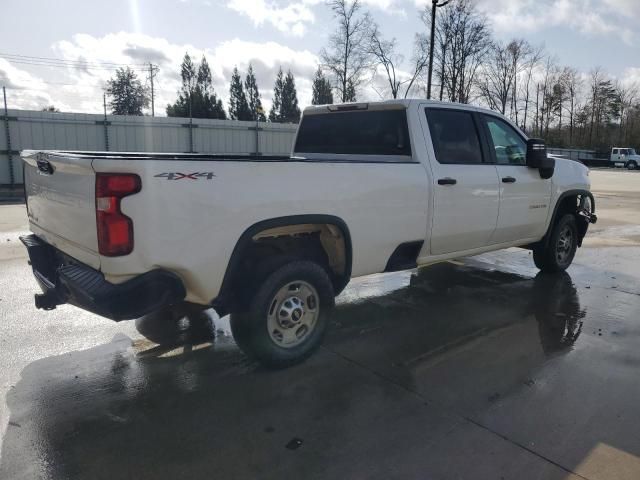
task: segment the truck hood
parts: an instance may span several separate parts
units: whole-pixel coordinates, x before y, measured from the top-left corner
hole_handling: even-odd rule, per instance
[[[589,176],[589,168],[581,162],[552,155],[548,155],[556,160],[555,170],[552,179],[554,187],[563,191],[577,189],[590,190],[591,183]]]

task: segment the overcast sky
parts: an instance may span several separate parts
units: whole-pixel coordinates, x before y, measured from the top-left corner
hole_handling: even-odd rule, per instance
[[[144,81],[147,75],[139,64],[152,62],[161,68],[156,80],[156,113],[163,114],[167,103],[174,101],[179,84],[179,65],[186,50],[197,59],[205,55],[212,68],[216,90],[226,103],[231,70],[236,65],[243,73],[252,62],[265,105],[269,107],[273,82],[278,68],[291,69],[295,76],[301,105],[308,105],[311,95],[311,79],[317,67],[318,55],[334,26],[330,11],[321,0],[4,0],[1,5],[0,54],[6,54],[135,65]],[[640,0],[477,0],[479,8],[486,13],[497,38],[508,40],[515,37],[524,38],[537,46],[543,44],[562,64],[573,66],[585,72],[598,65],[619,79],[640,79]],[[84,70],[33,65],[8,61],[0,56],[0,84],[8,88],[9,108],[39,109],[52,104],[64,111],[101,112],[104,83],[114,72],[107,69]],[[429,0],[362,0],[387,37],[397,37],[403,53],[410,57],[415,33],[425,30],[418,13]],[[368,88],[362,95],[374,100],[377,94]]]

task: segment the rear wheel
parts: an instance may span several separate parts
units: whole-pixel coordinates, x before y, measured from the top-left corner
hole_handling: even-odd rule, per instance
[[[279,267],[265,277],[252,295],[246,313],[231,313],[231,326],[234,337],[239,347],[250,357],[269,367],[280,368],[300,363],[313,353],[320,345],[324,336],[334,302],[333,286],[325,270],[316,263],[304,260],[291,262]]]
[[[535,265],[543,272],[558,272],[566,270],[571,264],[575,255],[578,245],[578,231],[574,214],[565,214],[555,225],[546,247],[540,247],[533,250],[533,257]]]

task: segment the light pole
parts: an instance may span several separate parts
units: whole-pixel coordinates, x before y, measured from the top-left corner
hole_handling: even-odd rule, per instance
[[[431,25],[429,53],[428,79],[427,92],[427,99],[431,99],[432,76],[433,66],[434,49],[435,35],[435,28],[436,10],[438,7],[442,7],[448,4],[452,0],[447,0],[439,3],[439,0],[432,0]]]

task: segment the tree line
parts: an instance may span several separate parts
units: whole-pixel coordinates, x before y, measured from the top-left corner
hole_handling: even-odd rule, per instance
[[[526,133],[544,138],[553,146],[606,150],[613,145],[627,146],[640,145],[640,90],[638,85],[625,83],[611,77],[597,66],[585,74],[570,66],[561,65],[543,46],[534,46],[525,40],[516,38],[506,42],[495,39],[487,17],[480,12],[472,0],[453,0],[437,10],[434,35],[433,98],[443,101],[478,104],[499,112],[509,117]],[[420,14],[425,30],[415,34],[413,54],[408,58],[401,54],[395,38],[387,39],[359,0],[328,0],[337,24],[327,46],[321,52],[322,66],[330,75],[330,80],[341,101],[354,101],[363,86],[370,85],[381,99],[425,96],[432,9],[429,3]]]
[[[432,95],[437,100],[482,105],[508,116],[524,131],[531,135],[543,137],[553,146],[605,149],[614,144],[622,146],[640,145],[640,91],[637,85],[620,82],[598,67],[585,74],[570,66],[561,65],[545,48],[517,38],[505,42],[494,38],[489,21],[472,0],[452,0],[436,11]],[[387,38],[359,0],[328,0],[327,4],[333,13],[335,24],[327,44],[320,52],[320,62],[312,83],[312,105],[357,101],[364,88],[372,89],[380,99],[418,97],[425,97],[432,9],[429,4],[419,13],[425,29],[416,33],[411,55],[403,55],[395,38]],[[267,115],[263,110],[261,96],[251,63],[243,77],[236,67],[232,72],[227,110],[213,88],[210,69],[205,57],[196,65],[187,53],[181,64],[182,85],[173,104],[167,105],[166,114],[171,116],[281,122],[298,122],[301,115],[293,73],[279,70],[274,83],[271,109]],[[123,69],[106,85],[113,113],[140,114],[148,104],[148,92],[131,70]]]
[[[183,117],[256,121],[266,121],[288,123],[298,123],[301,113],[298,101],[294,75],[291,71],[283,72],[282,68],[278,70],[274,85],[272,105],[267,117],[262,105],[262,99],[251,63],[243,80],[236,66],[232,73],[229,91],[228,112],[224,107],[222,100],[218,97],[213,86],[211,70],[204,55],[198,65],[194,62],[189,54],[185,53],[180,69],[182,83],[175,102],[166,106],[166,114],[170,117]],[[149,90],[142,83],[134,71],[127,67],[117,70],[114,77],[107,82],[106,92],[110,99],[109,105],[114,115],[143,115],[143,109],[149,106]],[[314,87],[314,98],[325,103],[332,103],[331,86],[319,70]]]

